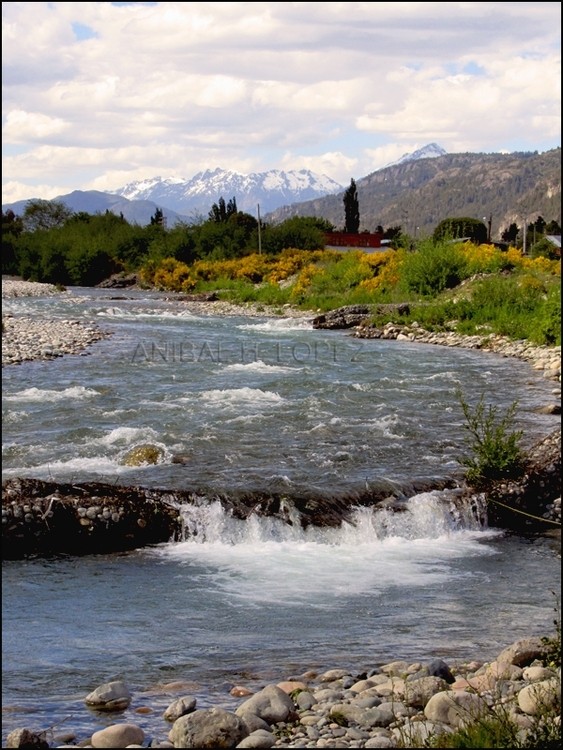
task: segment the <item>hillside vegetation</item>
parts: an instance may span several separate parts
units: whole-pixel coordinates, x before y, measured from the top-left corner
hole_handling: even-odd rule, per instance
[[[389,226],[402,225],[403,231],[413,236],[423,237],[430,234],[442,218],[468,216],[480,219],[492,217],[492,239],[501,240],[500,233],[513,222],[517,224],[532,220],[538,215],[561,222],[561,149],[557,148],[544,153],[478,154],[473,153],[453,154],[411,161],[379,170],[356,180],[359,202],[361,230],[373,231],[377,225]],[[321,198],[280,208],[266,217],[267,221],[278,222],[293,216],[318,216],[338,227],[343,223],[343,192]]]

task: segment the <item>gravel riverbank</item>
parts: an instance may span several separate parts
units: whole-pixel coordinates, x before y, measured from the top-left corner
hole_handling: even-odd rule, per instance
[[[53,359],[60,356],[84,354],[89,346],[109,335],[94,324],[86,324],[77,320],[38,320],[30,317],[2,314],[2,365],[18,364],[28,361]],[[62,295],[61,290],[54,285],[16,280],[2,279],[2,299]]]
[[[85,708],[103,713],[107,718],[105,725],[88,737],[77,737],[72,731],[58,732],[52,729],[41,732],[20,728],[9,733],[5,747],[63,748],[74,747],[113,748],[139,747],[170,748],[363,748],[427,747],[431,737],[450,734],[480,716],[490,721],[495,714],[505,729],[510,719],[519,747],[541,747],[526,741],[542,736],[546,742],[545,747],[554,747],[560,731],[560,668],[551,661],[549,640],[533,637],[511,643],[492,661],[483,663],[478,661],[449,664],[438,657],[427,664],[395,661],[377,666],[367,665],[358,673],[336,668],[322,673],[309,672],[260,686],[232,685],[224,704],[204,709],[198,707],[198,699],[189,683],[174,683],[160,688],[170,702],[164,710],[151,701],[150,694],[136,694],[121,680],[100,685],[84,698]],[[161,718],[160,729],[150,736],[134,716],[151,714],[157,710]],[[446,739],[441,746],[448,747]]]

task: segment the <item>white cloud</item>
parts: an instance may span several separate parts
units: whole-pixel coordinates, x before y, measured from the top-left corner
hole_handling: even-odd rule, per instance
[[[3,3],[3,203],[18,184],[32,196],[49,198],[72,189],[116,189],[131,180],[160,175],[192,176],[196,171],[217,166],[242,172],[309,168],[345,183],[432,141],[451,151],[543,150],[560,145],[560,3],[547,2],[254,3],[250,2],[129,4],[38,2],[34,3]],[[76,35],[77,25],[92,32]]]

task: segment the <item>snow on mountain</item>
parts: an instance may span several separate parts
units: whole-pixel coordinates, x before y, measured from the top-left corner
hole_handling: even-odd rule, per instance
[[[316,174],[308,170],[290,171],[271,170],[266,172],[245,174],[219,168],[198,172],[190,179],[157,177],[130,183],[114,192],[130,200],[148,200],[186,216],[201,215],[206,218],[212,206],[222,197],[227,202],[234,198],[238,209],[255,215],[258,204],[264,214],[281,206],[302,202],[342,191],[344,187],[327,176]]]
[[[439,157],[447,154],[447,151],[434,142],[410,153],[406,153],[398,160],[387,165],[385,167],[395,166],[407,162],[422,159]]]

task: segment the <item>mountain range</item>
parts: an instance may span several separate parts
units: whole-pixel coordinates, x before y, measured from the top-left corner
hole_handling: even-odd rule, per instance
[[[288,171],[273,170],[245,175],[234,171],[218,168],[197,173],[190,179],[157,177],[130,183],[112,193],[96,191],[75,191],[53,199],[63,203],[73,211],[94,214],[109,211],[118,215],[122,214],[128,222],[147,225],[158,208],[163,211],[167,226],[171,227],[180,222],[191,223],[207,219],[213,204],[224,198],[227,202],[234,197],[238,209],[256,216],[259,206],[262,216],[283,205],[310,200],[343,190],[343,186],[326,176],[316,174],[308,170]],[[29,199],[1,206],[3,211],[10,209],[17,215],[22,214]]]
[[[458,153],[426,158],[402,160],[356,181],[360,218],[360,230],[373,231],[378,224],[386,228],[400,225],[405,233],[420,237],[429,235],[442,219],[453,217],[470,217],[491,222],[491,238],[500,239],[501,232],[514,223],[520,226],[535,221],[540,215],[548,222],[553,220],[561,224],[561,148],[544,152],[499,154]],[[344,219],[343,194],[334,194],[310,201],[278,208],[267,218],[270,222],[277,223],[293,216],[315,216],[325,218],[336,226],[342,226]]]
[[[387,227],[400,225],[408,234],[423,236],[430,233],[441,220],[448,217],[465,216],[491,221],[493,239],[513,222],[534,221],[538,216],[561,223],[561,173],[560,148],[545,152],[499,154],[468,153],[449,154],[436,143],[431,143],[364,177],[355,179],[358,195],[361,230],[372,230],[379,224]],[[213,204],[223,198],[228,201],[234,198],[238,209],[256,216],[259,208],[264,221],[277,223],[293,216],[314,216],[327,219],[337,228],[342,228],[344,221],[343,196],[347,188],[324,175],[318,175],[308,170],[288,171],[273,170],[246,175],[217,168],[197,173],[190,179],[157,177],[130,183],[112,193],[78,190],[56,198],[75,212],[82,211],[93,214],[109,211],[123,215],[128,222],[147,225],[157,209],[162,210],[169,228],[180,222],[190,223],[206,219]],[[27,200],[1,206],[3,211],[12,210],[19,216],[23,213]]]

